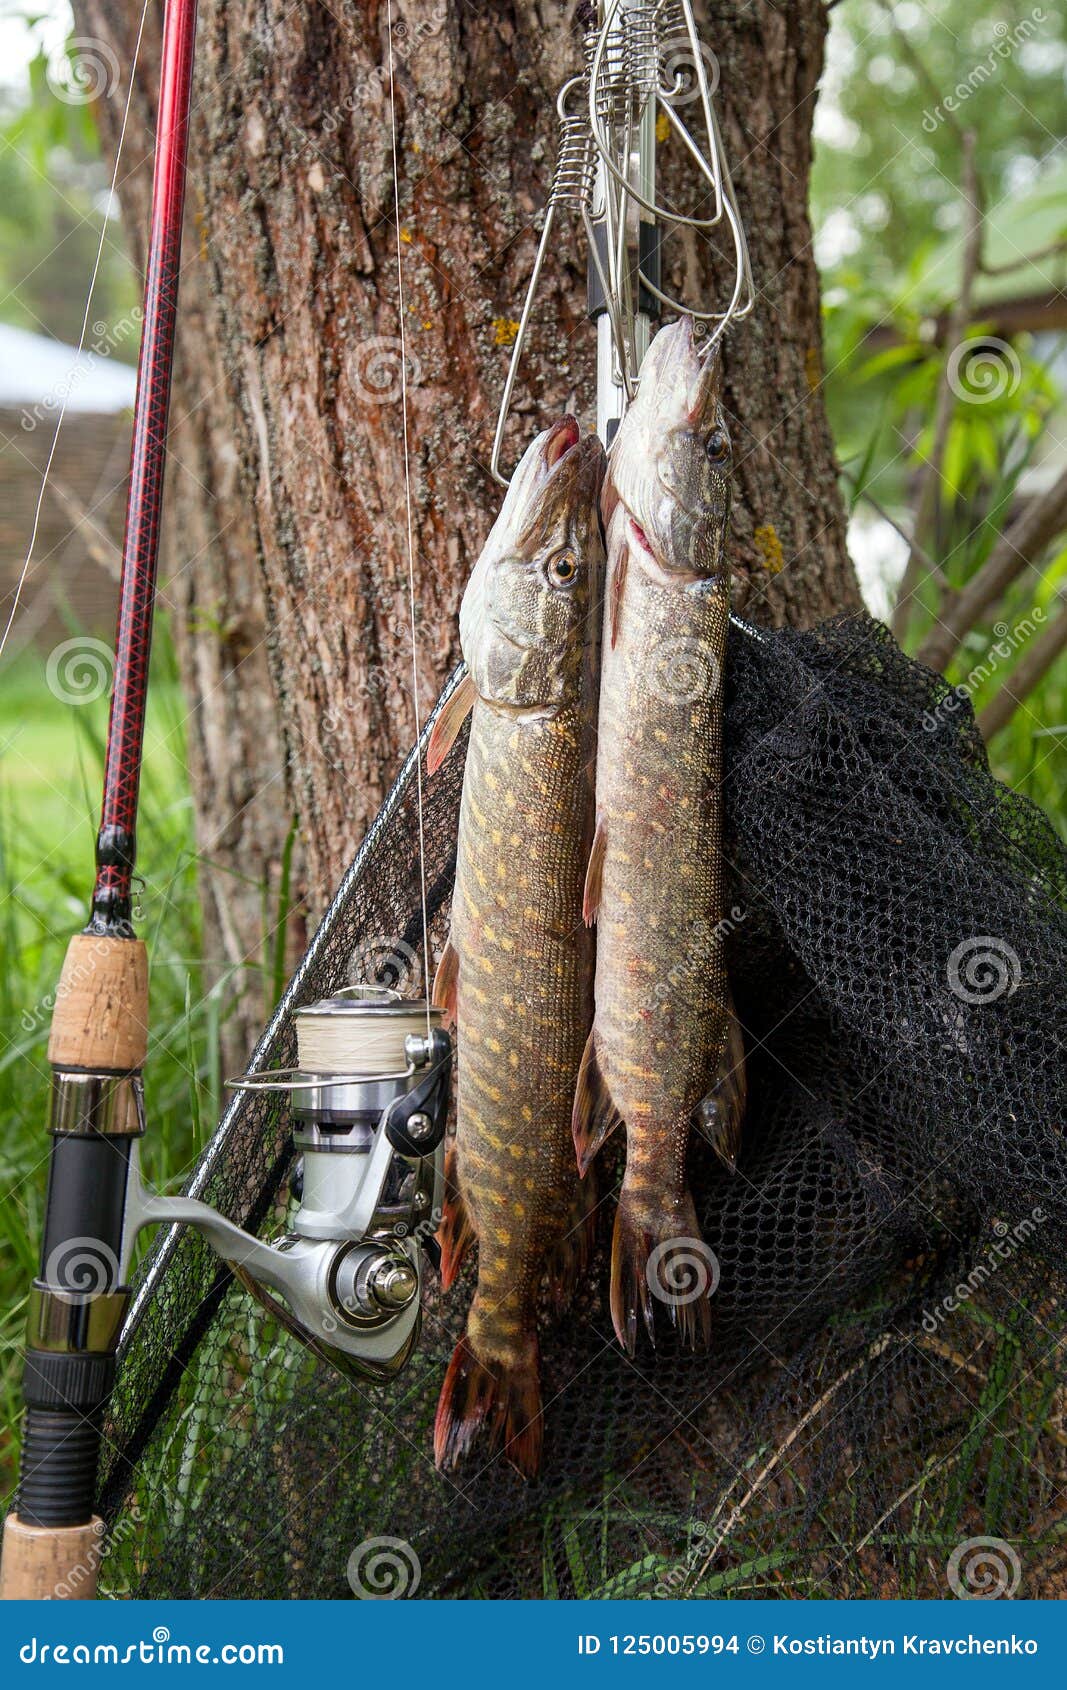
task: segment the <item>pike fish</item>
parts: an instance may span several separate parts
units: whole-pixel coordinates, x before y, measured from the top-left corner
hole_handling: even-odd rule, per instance
[[[595,1022],[582,1060],[573,1113],[575,1147],[582,1173],[620,1121],[626,1125],[626,1161],[613,1238],[610,1294],[613,1323],[621,1343],[634,1352],[639,1311],[653,1342],[657,1299],[691,1348],[707,1345],[717,1265],[700,1237],[686,1169],[690,1129],[698,1125],[732,1168],[744,1101],[743,1052],[728,993],[722,946],[721,809],[723,674],[729,611],[729,573],[725,550],[730,498],[731,446],[722,407],[719,356],[699,356],[689,318],[660,331],[643,362],[637,396],[621,424],[610,457],[602,502],[607,538],[607,580],[601,674],[595,832],[585,896],[586,920],[597,923]]]
[[[443,710],[431,738],[427,768],[437,768],[468,712],[473,712],[462,796],[450,940],[435,979],[434,997],[457,1023],[459,1050],[457,1128],[446,1161],[447,1202],[440,1231],[443,1283],[451,1284],[467,1248],[477,1240],[478,1280],[466,1327],[446,1373],[435,1421],[437,1465],[450,1468],[466,1455],[480,1430],[528,1478],[538,1470],[542,1438],[536,1305],[544,1277],[561,1303],[586,1259],[593,1200],[575,1168],[571,1131],[572,1096],[593,1010],[593,938],[582,918],[583,887],[592,835],[599,634],[604,554],[597,507],[606,462],[601,444],[567,417],[534,439],[515,474],[503,506],[467,587],[461,608],[461,642],[469,673]]]

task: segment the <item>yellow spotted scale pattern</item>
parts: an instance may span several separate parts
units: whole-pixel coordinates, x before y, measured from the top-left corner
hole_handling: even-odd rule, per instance
[[[582,921],[582,895],[591,824],[589,704],[566,706],[552,717],[532,720],[479,699],[474,706],[463,793],[451,937],[458,961],[459,1065],[455,1178],[478,1240],[478,1286],[468,1319],[468,1341],[481,1362],[507,1370],[527,1363],[536,1344],[536,1300],[549,1253],[576,1225],[581,1200],[571,1132],[571,1111],[576,1075],[592,1016],[593,938]]]

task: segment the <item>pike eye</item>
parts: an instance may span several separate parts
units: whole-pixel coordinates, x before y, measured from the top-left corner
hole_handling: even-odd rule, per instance
[[[547,571],[549,579],[554,585],[563,586],[570,585],[577,573],[577,560],[573,550],[565,549],[552,557],[549,561]]]
[[[722,463],[727,457],[730,449],[729,438],[724,430],[716,427],[710,432],[706,444],[706,455],[709,461],[714,464]]]

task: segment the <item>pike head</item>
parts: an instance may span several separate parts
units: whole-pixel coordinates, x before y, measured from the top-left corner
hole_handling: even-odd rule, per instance
[[[516,469],[500,512],[467,585],[460,613],[461,645],[477,695],[496,709],[547,716],[580,698],[588,671],[602,588],[603,551],[598,506],[605,465],[604,449],[594,435],[580,438],[577,422],[568,416],[535,438]]]
[[[604,500],[605,524],[611,523],[620,502],[630,522],[633,559],[665,576],[704,580],[722,574],[730,505],[731,443],[722,406],[722,372],[718,345],[702,353],[694,341],[692,318],[684,317],[656,335],[641,366],[638,393],[622,421],[610,454]]]

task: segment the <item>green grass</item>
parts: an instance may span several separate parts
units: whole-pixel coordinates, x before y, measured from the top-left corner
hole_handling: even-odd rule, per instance
[[[26,1294],[36,1266],[46,1167],[49,1072],[46,1053],[52,994],[69,937],[84,925],[91,881],[107,711],[106,696],[79,706],[61,702],[48,687],[45,656],[25,655],[6,668],[0,702],[0,1145],[5,1200],[0,1207],[0,1473],[5,1497],[15,1480],[20,1407],[19,1380]],[[218,1120],[220,1094],[217,1049],[225,981],[210,983],[204,961],[192,805],[185,759],[184,706],[164,626],[156,640],[139,833],[138,929],[148,942],[151,971],[152,1036],[146,1078],[150,1130],[144,1148],[147,1177],[157,1185],[179,1179]],[[548,1511],[542,1545],[544,1594],[552,1595],[559,1575],[586,1598],[652,1591],[693,1561],[691,1546],[682,1541],[627,1568],[615,1565],[612,1516],[607,1502],[595,1519],[585,1509]],[[1067,723],[1067,673],[1051,674],[990,749],[995,773],[1042,805],[1062,828],[1067,736],[1046,730]],[[1019,1382],[1013,1440],[998,1440],[985,1483],[985,1529],[993,1531],[1003,1498],[1020,1479],[1011,1462],[1022,1440],[1030,1452],[1050,1416],[1054,1382],[1042,1377]],[[917,1562],[952,1529],[988,1427],[978,1408],[972,1436],[962,1447],[956,1489],[931,1486],[931,1507],[918,1494],[915,1530]],[[776,1577],[799,1589],[801,1569],[741,1541],[693,1593],[709,1596],[778,1587]],[[206,1474],[195,1390],[175,1404],[176,1436],[167,1451],[167,1494],[183,1496],[191,1507]],[[276,998],[284,982],[284,952],[274,941],[263,945],[264,1000]],[[1014,1334],[1004,1333],[990,1371],[990,1390],[1002,1391],[1017,1361]],[[292,835],[284,859],[280,899],[286,904]],[[265,932],[279,924],[264,895]],[[145,1472],[145,1497],[163,1476]],[[294,1356],[288,1366],[298,1377],[302,1358]],[[648,1516],[649,1528],[671,1526]],[[289,1377],[271,1388],[291,1389]]]
[[[107,715],[107,696],[75,705],[56,698],[47,683],[45,656],[29,654],[6,666],[0,713],[0,1152],[4,1201],[0,1207],[0,1469],[5,1497],[15,1480],[20,1362],[27,1289],[35,1270],[49,1142],[46,1131],[50,1074],[46,1054],[52,995],[69,938],[84,925],[91,886]],[[204,968],[192,807],[185,761],[184,706],[164,629],[154,659],[139,833],[138,931],[149,943],[152,1028],[146,1083],[150,1129],[143,1154],[148,1178],[161,1183],[182,1175],[217,1118],[219,1097],[217,1056],[220,992],[209,990]]]

